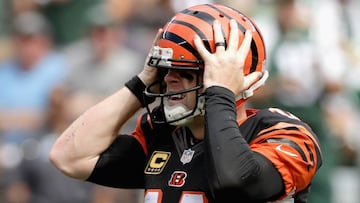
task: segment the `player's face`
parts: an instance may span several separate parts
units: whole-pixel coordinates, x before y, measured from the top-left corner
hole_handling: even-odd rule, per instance
[[[165,82],[167,87],[167,93],[177,92],[183,90],[192,88],[196,86],[196,79],[197,75],[195,71],[187,70],[179,70],[169,69],[164,79]],[[182,104],[186,106],[187,108],[192,109],[195,107],[196,98],[196,94],[195,90],[190,92],[176,95],[166,98],[168,106],[172,106],[178,104]]]

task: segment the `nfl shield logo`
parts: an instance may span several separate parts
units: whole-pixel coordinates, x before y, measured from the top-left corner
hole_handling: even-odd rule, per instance
[[[189,163],[192,159],[192,158],[194,154],[196,152],[190,149],[187,149],[186,151],[185,149],[181,157],[180,161],[184,164]]]

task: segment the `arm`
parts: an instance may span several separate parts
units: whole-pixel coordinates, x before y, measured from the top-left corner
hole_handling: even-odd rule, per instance
[[[146,61],[142,72],[138,74],[138,78],[142,84],[137,83],[133,88],[124,87],[87,110],[70,125],[60,136],[56,141],[53,146],[50,153],[50,161],[61,171],[65,174],[71,177],[84,180],[88,179],[92,172],[99,158],[100,154],[104,152],[115,140],[118,135],[119,131],[128,119],[132,116],[141,108],[142,104],[137,93],[141,91],[138,87],[143,87],[152,83],[156,79],[157,69],[148,66]],[[155,43],[158,36],[163,30],[159,29],[154,41]]]
[[[50,153],[50,161],[60,170],[65,174],[71,177],[84,180],[88,178],[95,166],[99,158],[99,155],[107,149],[114,141],[118,135],[119,131],[125,122],[137,111],[141,108],[141,103],[134,93],[127,87],[123,87],[118,91],[87,110],[70,125],[59,137],[54,144]],[[147,67],[137,76],[144,83],[143,86],[151,83],[156,73],[156,69]]]
[[[216,198],[221,199],[230,196],[242,194],[252,200],[268,200],[279,196],[283,191],[283,184],[281,176],[269,160],[260,154],[251,150],[249,145],[240,132],[237,120],[245,119],[246,115],[244,104],[236,108],[235,98],[257,81],[261,76],[261,72],[254,72],[245,76],[243,68],[247,55],[249,51],[252,38],[251,30],[246,31],[245,36],[239,47],[238,30],[236,22],[232,20],[230,22],[230,35],[227,49],[223,46],[218,46],[215,53],[211,53],[206,50],[199,38],[195,38],[194,42],[205,63],[204,74],[205,112],[205,139],[207,160],[210,165],[209,170],[209,180]],[[215,21],[213,26],[215,42],[223,42],[223,38],[220,23]]]
[[[246,193],[251,199],[266,200],[277,198],[284,192],[282,177],[270,160],[259,153],[252,151],[249,145],[240,132],[236,119],[236,113],[235,98],[232,92],[221,87],[211,87],[206,90],[205,95],[206,99],[205,130],[205,140],[207,152],[208,163],[210,163],[209,172],[210,170],[209,179],[214,187],[215,194],[218,198],[222,198],[232,194],[226,192],[227,188],[231,188],[236,192]]]
[[[78,179],[86,179],[92,171],[100,155],[115,139],[121,127],[141,106],[141,105],[137,98],[127,87],[124,87],[115,93],[86,111],[78,118],[62,133],[53,146],[50,155],[51,162],[65,174]]]

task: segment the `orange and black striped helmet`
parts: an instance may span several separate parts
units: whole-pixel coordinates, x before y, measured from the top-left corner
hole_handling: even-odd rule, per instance
[[[237,21],[240,35],[239,36],[241,42],[244,37],[245,30],[249,29],[253,31],[253,39],[251,45],[251,49],[246,60],[244,70],[245,75],[255,71],[263,71],[263,64],[266,58],[266,52],[263,38],[261,33],[256,24],[248,17],[239,11],[223,5],[215,4],[201,4],[183,10],[179,12],[172,18],[171,18],[163,28],[163,32],[158,38],[157,45],[162,48],[169,48],[173,49],[172,58],[174,62],[191,62],[195,63],[201,61],[201,59],[197,51],[193,42],[194,35],[198,35],[202,39],[205,46],[211,53],[215,52],[215,45],[212,26],[215,19],[219,20],[222,25],[223,33],[225,37],[225,42],[227,42],[229,38],[229,23],[230,19],[234,19]]]
[[[214,20],[219,20],[222,26],[223,34],[225,41],[225,46],[229,39],[230,29],[229,23],[231,18],[237,20],[239,31],[239,42],[243,40],[246,30],[253,30],[252,37],[251,47],[245,62],[244,71],[245,75],[256,71],[263,72],[265,71],[264,63],[266,58],[266,52],[263,38],[261,33],[254,21],[239,11],[224,5],[216,4],[200,4],[183,10],[177,13],[167,22],[163,28],[163,33],[160,34],[150,54],[148,65],[162,69],[170,69],[193,70],[202,72],[204,67],[202,59],[197,51],[193,40],[196,35],[200,36],[205,46],[209,52],[214,53],[216,49],[213,31],[213,24]],[[145,90],[146,95],[152,97],[164,97],[172,96],[165,92],[157,93],[152,92],[150,87]],[[196,87],[176,94],[182,94],[191,91],[197,91],[200,98],[201,94],[199,90],[201,87],[200,81]],[[259,87],[255,87],[248,92],[244,92],[248,95],[242,96],[241,100],[252,95],[253,91]],[[188,116],[192,116],[197,113],[195,108]]]

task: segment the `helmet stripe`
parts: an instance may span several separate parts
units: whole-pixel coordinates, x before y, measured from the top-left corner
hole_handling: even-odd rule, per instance
[[[174,33],[170,32],[166,31],[168,32],[164,32],[161,36],[161,39],[164,39],[169,40],[175,43],[176,43],[182,47],[186,49],[190,52],[194,54],[194,56],[198,58],[200,61],[201,57],[195,48],[184,39],[178,35]]]
[[[208,6],[212,8],[220,13],[228,19],[231,20],[229,19],[233,19],[233,18],[218,8],[213,5],[209,4],[205,4]],[[245,33],[246,29],[238,22],[237,21],[238,28],[244,33]],[[242,15],[244,14],[239,13]]]
[[[206,22],[211,26],[216,17],[215,17],[209,13],[195,10],[184,9],[180,12],[186,15],[190,15]],[[175,42],[189,51],[193,53],[197,58],[201,58],[196,50],[185,40],[173,33],[165,38]],[[257,45],[254,39],[252,39],[250,48],[252,57],[251,64],[250,73],[256,71],[258,63],[258,54]],[[180,24],[190,28],[203,39],[207,38],[201,30],[194,25],[188,22],[177,20],[171,22],[173,23]],[[215,10],[229,20],[233,18],[229,15],[217,7],[211,4],[204,4],[207,6]],[[246,29],[244,26],[237,21],[238,26],[239,30],[245,33]],[[203,40],[205,47],[211,52],[209,41]],[[243,16],[246,16],[235,9],[231,9],[235,12]],[[248,22],[252,25],[252,21]],[[226,43],[226,38],[225,41]]]
[[[251,64],[250,73],[255,71],[258,63],[258,53],[256,44],[253,38],[251,41],[251,51],[252,57]],[[227,14],[217,7],[211,4],[207,4],[205,5],[217,11],[230,20],[232,17]],[[202,19],[204,17],[202,16],[207,17],[203,20],[210,19],[211,19],[211,23],[213,22],[215,18],[213,16],[212,18],[208,17],[209,15],[209,14],[202,12],[200,12],[200,16],[198,13],[196,16]],[[244,26],[242,26],[237,20],[238,27],[244,34],[246,30]],[[236,13],[238,13],[243,16],[245,15],[238,11],[233,9]],[[250,22],[251,24],[253,23],[251,22]]]
[[[257,47],[253,39],[251,43],[252,58],[252,62],[250,70],[250,73],[256,71],[256,68],[258,64],[258,54]]]
[[[213,16],[207,13],[199,11],[195,11],[187,9],[184,9],[184,10],[180,12],[187,15],[190,15],[194,17],[196,17],[200,19],[205,21],[206,22],[210,25],[212,25],[212,24],[215,19]],[[197,15],[194,15],[195,14]]]
[[[202,39],[206,39],[206,37],[204,33],[199,29],[195,26],[194,25],[184,21],[175,20],[173,21],[172,22],[172,23],[177,24],[183,25],[190,28],[191,29]],[[209,42],[206,40],[207,41],[203,41],[205,46],[208,51],[210,51],[211,50]]]
[[[257,46],[253,38],[251,42],[252,61],[250,72],[254,72],[258,63],[258,55]],[[230,20],[233,18],[218,8],[211,4],[206,4],[207,6],[212,8],[217,11]],[[238,22],[237,21],[238,27],[243,33],[245,33],[246,29]],[[244,16],[242,13],[234,9],[231,9],[238,13]],[[253,23],[251,22],[250,22],[251,24]]]
[[[205,12],[199,11],[196,10],[196,11],[186,9],[181,12],[182,13],[186,15],[192,15],[190,16],[195,17],[202,20],[206,22],[211,26],[216,18],[210,14]],[[225,46],[226,48],[227,46],[226,38],[224,36]],[[210,46],[205,48],[209,48],[208,50],[211,52]],[[224,31],[222,31],[223,33],[224,35]],[[205,38],[202,39],[206,39],[206,36]],[[193,27],[195,27],[194,25]]]

